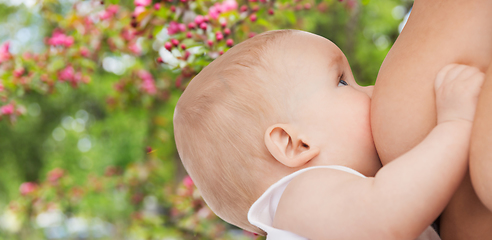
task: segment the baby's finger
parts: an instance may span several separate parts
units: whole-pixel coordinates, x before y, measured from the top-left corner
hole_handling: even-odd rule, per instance
[[[457,78],[461,74],[469,68],[469,66],[460,64],[453,64],[453,67],[448,71],[446,75],[446,79],[453,80]]]
[[[477,73],[481,73],[481,72],[478,68],[469,66],[466,66],[461,72],[460,71],[456,77],[457,78],[465,80],[468,79],[469,81],[471,77],[474,76],[474,78],[480,77],[480,74]],[[476,73],[477,75],[475,76]],[[471,80],[473,80],[472,78]]]
[[[439,88],[442,84],[443,83],[446,76],[449,71],[457,65],[458,64],[449,64],[445,66],[437,73],[437,74],[435,82],[435,90],[439,89]]]
[[[454,64],[449,64],[443,67],[438,73],[436,77],[435,86],[436,91],[445,81],[448,82],[453,80],[456,76],[464,67],[463,65],[452,63]]]

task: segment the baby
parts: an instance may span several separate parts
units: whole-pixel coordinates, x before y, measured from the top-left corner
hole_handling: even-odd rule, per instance
[[[470,134],[477,98],[484,76],[478,69],[461,65],[447,65],[436,77],[436,100],[438,115],[438,125],[419,145],[382,168],[373,142],[370,125],[370,106],[372,87],[361,87],[356,84],[347,60],[338,47],[323,37],[297,30],[278,30],[258,35],[236,46],[214,61],[192,80],[177,103],[174,118],[174,126],[176,145],[183,164],[211,209],[222,219],[241,228],[264,235],[271,239],[440,239],[429,226],[440,214],[465,174]]]

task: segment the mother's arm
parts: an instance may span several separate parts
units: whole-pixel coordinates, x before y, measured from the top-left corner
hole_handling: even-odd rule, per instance
[[[488,209],[492,211],[492,64],[487,71],[485,80],[479,99],[471,140],[470,159],[470,173],[474,189],[482,202]]]

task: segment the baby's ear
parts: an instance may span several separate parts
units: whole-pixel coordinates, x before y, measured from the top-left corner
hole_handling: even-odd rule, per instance
[[[275,159],[286,166],[295,168],[304,165],[318,155],[320,151],[318,147],[311,146],[307,140],[300,137],[297,131],[291,126],[287,124],[274,124],[267,129],[265,133],[265,145]]]

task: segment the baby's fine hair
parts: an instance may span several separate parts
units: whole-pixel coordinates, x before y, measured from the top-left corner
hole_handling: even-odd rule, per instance
[[[286,121],[288,117],[288,105],[280,96],[287,94],[288,90],[281,81],[281,73],[271,66],[272,56],[282,50],[280,46],[283,40],[299,32],[295,30],[278,30],[260,34],[237,45],[215,60],[200,72],[190,83],[178,102],[174,114],[174,130],[177,149],[184,166],[198,188],[209,207],[220,217],[226,221],[247,230],[262,234],[261,230],[250,224],[247,219],[247,213],[251,205],[265,191],[258,186],[264,176],[271,174],[270,169],[278,164],[268,151],[264,143],[264,135],[267,128],[273,124]]]

